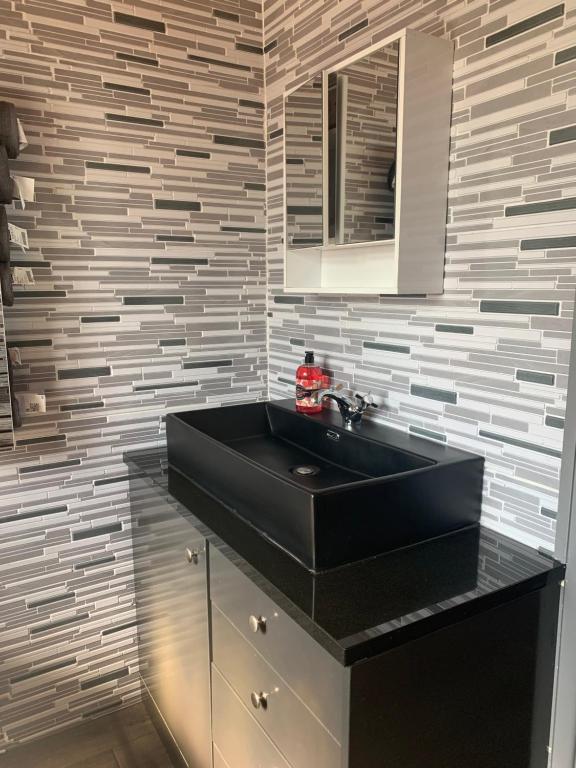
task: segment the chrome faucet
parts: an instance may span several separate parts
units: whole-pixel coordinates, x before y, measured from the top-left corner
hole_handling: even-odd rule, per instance
[[[322,402],[325,398],[333,400],[336,404],[344,421],[346,428],[351,428],[353,424],[360,422],[365,411],[370,407],[376,408],[372,394],[361,395],[358,393],[353,393],[349,396],[344,394],[342,390],[334,388],[332,389],[321,390],[319,394],[319,402]]]

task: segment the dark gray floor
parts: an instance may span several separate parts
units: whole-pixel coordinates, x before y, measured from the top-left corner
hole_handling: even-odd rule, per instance
[[[142,704],[137,704],[114,713],[82,724],[78,726],[13,749],[0,757],[0,768],[172,768],[172,764]]]

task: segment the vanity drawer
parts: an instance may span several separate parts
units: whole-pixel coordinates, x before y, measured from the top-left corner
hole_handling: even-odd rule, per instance
[[[294,768],[338,768],[341,760],[341,748],[337,741],[280,676],[213,604],[212,612],[213,663],[234,690],[242,702]]]
[[[212,601],[244,637],[251,643],[307,705],[338,741],[342,741],[344,729],[344,703],[347,699],[347,671],[304,630],[217,549],[210,547],[210,589]],[[250,623],[251,619],[265,619],[265,626],[255,629]]]
[[[243,706],[237,696],[213,665],[212,676],[213,737],[215,747],[214,752],[214,768],[285,768],[291,768],[272,743],[268,737]]]

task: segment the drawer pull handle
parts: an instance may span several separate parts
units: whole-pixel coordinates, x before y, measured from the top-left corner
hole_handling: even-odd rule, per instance
[[[199,557],[202,551],[198,549],[193,549],[189,547],[185,548],[185,553],[188,564],[189,563],[197,565],[199,561]]]
[[[267,626],[267,621],[265,617],[252,615],[249,618],[249,625],[252,632],[256,633],[260,632],[265,635]]]
[[[252,704],[255,709],[262,709],[267,710],[269,694],[262,692],[259,693],[255,691],[251,693],[251,700]]]

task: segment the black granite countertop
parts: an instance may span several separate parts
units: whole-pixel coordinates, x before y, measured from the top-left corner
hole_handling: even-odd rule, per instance
[[[563,565],[531,548],[482,526],[475,526],[414,546],[321,573],[312,573],[282,550],[267,540],[236,515],[168,465],[165,449],[126,453],[125,459],[129,466],[132,486],[146,487],[173,511],[190,519],[190,523],[201,529],[211,546],[220,550],[343,665],[349,665],[415,638],[544,586],[552,580],[562,580],[564,573]],[[174,499],[172,494],[189,498],[190,510]]]

